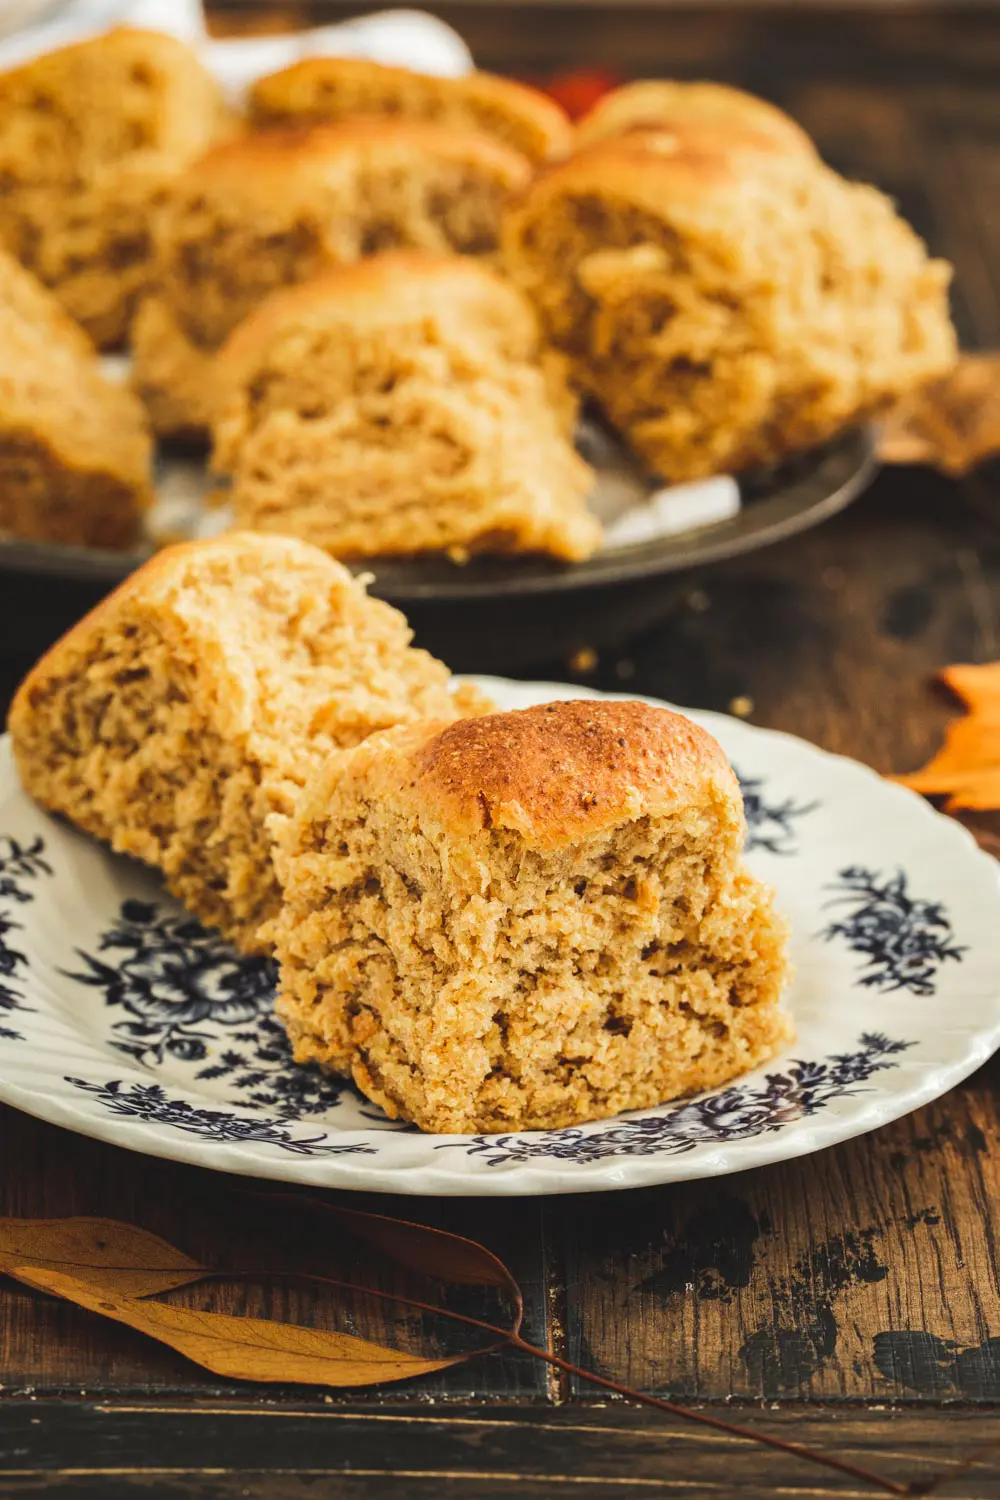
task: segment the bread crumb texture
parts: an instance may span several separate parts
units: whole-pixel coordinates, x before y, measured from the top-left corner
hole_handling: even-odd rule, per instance
[[[571,443],[576,404],[567,384],[564,358],[542,347],[536,315],[522,293],[481,262],[465,257],[391,251],[273,295],[239,326],[217,358],[213,467],[232,476],[230,495],[238,526],[301,536],[343,558],[437,552],[546,552],[565,559],[582,559],[595,549],[602,533],[585,503],[595,477]]]
[[[348,264],[391,247],[496,257],[503,208],[512,194],[524,188],[533,170],[526,157],[486,135],[419,120],[359,119],[336,125],[266,132],[225,143],[206,153],[171,189],[155,222],[156,264],[155,312],[142,311],[133,328],[134,379],[158,431],[168,433],[207,425],[205,386],[211,386],[211,356],[236,328],[272,291],[309,279],[331,266]]]
[[[22,783],[35,800],[106,842],[161,869],[169,888],[196,916],[220,928],[247,952],[267,951],[256,929],[277,911],[278,891],[272,864],[273,842],[307,777],[333,750],[358,744],[374,731],[424,718],[450,718],[479,704],[452,696],[447,668],[410,644],[410,631],[398,611],[366,595],[360,583],[324,553],[294,539],[237,534],[167,549],[132,576],[42,659],[19,688],[8,724]]]
[[[133,394],[105,379],[89,337],[65,312],[53,294],[6,252],[0,250],[0,534],[28,540],[123,549],[139,540],[142,513],[150,502],[151,441],[143,411]]]
[[[539,306],[547,333],[572,361],[574,375],[652,468],[674,481],[771,464],[876,415],[903,393],[950,368],[956,352],[947,299],[950,267],[928,257],[923,244],[877,189],[845,181],[799,145],[759,128],[686,118],[600,140],[542,174],[508,213],[505,231],[506,267]]]
[[[150,281],[152,255],[151,218],[170,180],[231,126],[216,83],[188,48],[167,34],[121,27],[101,36],[58,49],[0,75],[0,240],[50,288],[100,345],[112,345],[124,339],[136,301]]]
[[[249,91],[250,122],[259,127],[289,126],[339,121],[351,116],[372,115],[429,120],[456,128],[477,130],[503,141],[535,163],[565,154],[572,143],[572,128],[564,110],[551,97],[513,80],[477,70],[458,79],[433,76],[358,58],[311,57],[258,80]]]
[[[300,1061],[315,1060],[346,1076],[389,1113],[435,1133],[560,1127],[647,1106],[722,1083],[765,1060],[791,1033],[778,1001],[786,978],[785,926],[773,911],[770,893],[740,864],[744,822],[738,785],[715,740],[681,716],[636,702],[564,702],[450,725],[408,725],[333,757],[315,773],[282,837],[279,864],[286,899],[271,929],[281,967],[279,1009]]]

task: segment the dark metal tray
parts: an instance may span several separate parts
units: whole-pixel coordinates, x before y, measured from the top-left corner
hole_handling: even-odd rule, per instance
[[[776,470],[741,477],[742,506],[737,516],[713,525],[628,546],[609,547],[584,563],[564,564],[541,558],[477,558],[460,565],[442,556],[368,561],[354,565],[355,571],[373,575],[372,592],[395,603],[466,601],[580,590],[676,572],[769,545],[815,525],[844,508],[869,484],[877,468],[873,430],[856,429]],[[152,544],[128,553],[0,539],[0,568],[50,577],[115,584],[136,568],[155,550]]]

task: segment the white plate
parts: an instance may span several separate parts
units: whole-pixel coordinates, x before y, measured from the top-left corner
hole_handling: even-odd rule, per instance
[[[266,963],[243,959],[183,913],[148,873],[38,811],[19,788],[7,740],[0,745],[0,1099],[54,1123],[134,1150],[221,1170],[329,1187],[447,1195],[541,1194],[630,1187],[725,1174],[805,1154],[864,1133],[943,1094],[1000,1046],[1000,870],[962,828],[869,770],[792,738],[711,713],[694,716],[718,737],[743,780],[749,823],[748,862],[774,886],[791,923],[795,979],[787,998],[799,1034],[793,1045],[763,1068],[707,1095],[580,1128],[478,1137],[431,1137],[391,1123],[351,1089],[314,1069],[292,1066],[282,1032],[271,1016],[272,981]],[[479,679],[504,709],[590,694],[571,686]]]

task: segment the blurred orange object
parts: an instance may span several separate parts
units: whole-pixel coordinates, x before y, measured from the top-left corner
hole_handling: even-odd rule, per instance
[[[879,458],[887,464],[928,464],[956,477],[970,472],[979,463],[1000,453],[1000,352],[964,353],[951,373],[904,399],[885,419],[879,442]]]
[[[943,810],[950,812],[961,809],[982,811],[1000,809],[1000,661],[981,665],[957,665],[946,668],[938,675],[967,707],[968,714],[948,725],[943,746],[926,766],[911,774],[891,778],[925,795],[946,797]]]
[[[578,119],[588,112],[602,96],[622,83],[622,76],[612,71],[598,68],[585,68],[558,73],[545,78],[536,78],[525,80],[555,99],[573,120]]]

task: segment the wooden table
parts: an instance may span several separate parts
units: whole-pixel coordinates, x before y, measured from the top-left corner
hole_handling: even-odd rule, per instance
[[[828,1449],[906,1480],[943,1468],[952,1475],[940,1494],[974,1500],[1000,1495],[998,1452],[981,1445],[1000,1437],[1000,1126],[994,1065],[936,1104],[863,1139],[812,1158],[715,1182],[623,1194],[516,1202],[366,1200],[373,1206],[480,1237],[507,1260],[527,1292],[529,1335],[605,1375]],[[356,1396],[221,1382],[138,1335],[5,1282],[0,1287],[0,1496],[42,1493],[86,1500],[141,1494],[189,1500],[464,1497],[797,1496],[869,1494],[863,1485],[600,1396],[586,1386],[519,1357],[492,1355],[438,1377]],[[598,650],[588,682],[717,709],[749,699],[752,721],[792,731],[886,771],[913,767],[936,745],[950,709],[928,677],[942,663],[1000,657],[1000,483],[994,471],[960,486],[916,470],[894,470],[848,513],[803,538],[649,592],[643,600],[595,599],[573,644]],[[965,343],[1000,344],[1000,105],[1000,14],[690,15],[623,6],[599,10],[439,6],[464,27],[482,61],[524,70],[576,61],[744,81],[793,107],[835,164],[888,186],[925,234],[957,263],[956,313]],[[0,1109],[0,1212],[17,1215],[109,1214],[193,1244],[224,1216],[228,1184],[213,1174],[127,1154]],[[84,591],[0,577],[0,697],[48,640],[89,602]],[[550,660],[544,621],[536,641],[494,642],[490,661],[522,675],[569,677],[566,654]],[[427,627],[476,651],[459,615]]]

